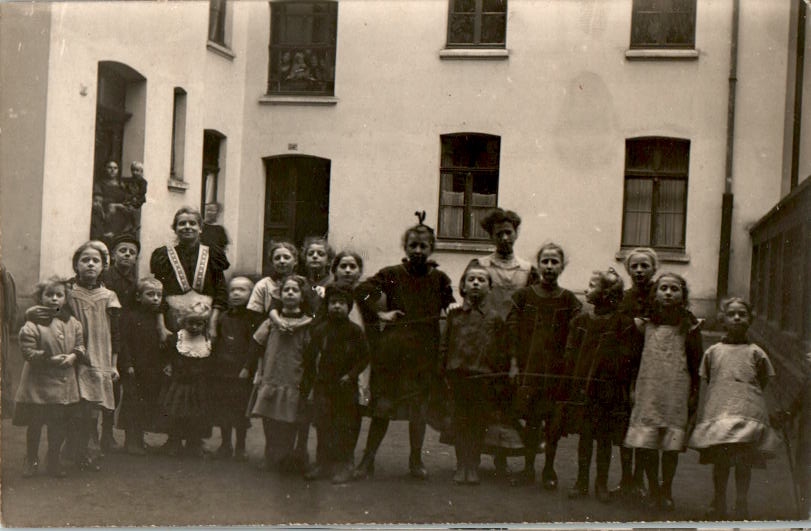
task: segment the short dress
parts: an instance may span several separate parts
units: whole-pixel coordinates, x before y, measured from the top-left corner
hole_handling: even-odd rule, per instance
[[[207,339],[192,337],[182,329],[167,339],[167,355],[172,368],[172,373],[163,389],[160,399],[165,431],[171,435],[176,435],[182,438],[207,438],[211,435],[210,374],[212,365],[211,346]]]
[[[644,344],[635,389],[634,403],[624,443],[626,447],[670,451],[682,451],[686,449],[689,414],[688,405],[691,395],[693,378],[688,343],[695,342],[696,338],[688,336],[697,334],[700,343],[699,325],[691,325],[686,332],[681,324],[657,324],[643,320]]]
[[[76,364],[82,363],[84,352],[82,328],[78,320],[66,313],[59,317],[54,317],[48,325],[29,321],[21,328],[19,336],[20,348],[25,359],[19,384],[16,391],[14,411],[12,421],[14,426],[22,426],[58,420],[77,415],[76,407],[79,402],[79,390],[74,367],[60,367],[50,363],[50,358],[54,355],[76,353],[78,357]]]
[[[304,404],[301,395],[301,386],[304,373],[304,362],[305,350],[309,342],[309,326],[302,326],[290,333],[283,333],[266,319],[253,336],[254,340],[261,345],[265,345],[265,352],[262,362],[261,375],[248,410],[251,416],[260,417],[293,424],[302,418]],[[295,318],[285,318],[294,326],[310,318],[303,315]]]
[[[778,434],[769,426],[769,417],[762,386],[776,373],[766,353],[755,344],[716,343],[705,352],[700,368],[700,375],[706,384],[705,397],[698,414],[698,420],[689,442],[689,446],[700,451],[702,463],[715,463],[721,461],[733,464],[738,462],[760,467],[765,465],[765,459],[773,456],[779,441]]]
[[[114,291],[101,286],[90,290],[75,283],[70,294],[69,301],[72,312],[81,323],[85,341],[88,364],[79,363],[75,365],[81,399],[111,411],[115,410],[112,376],[112,345],[111,322],[107,310],[122,307]]]

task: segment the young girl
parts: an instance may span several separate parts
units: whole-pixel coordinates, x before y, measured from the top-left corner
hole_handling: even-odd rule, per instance
[[[644,344],[639,371],[635,385],[634,403],[624,444],[629,447],[638,449],[637,454],[650,484],[651,502],[666,510],[673,511],[672,485],[678,462],[678,454],[686,449],[688,420],[694,411],[698,394],[698,368],[702,353],[700,323],[687,308],[689,303],[687,283],[680,275],[664,272],[653,284],[650,320],[636,318],[637,327],[644,335]],[[659,460],[661,450],[662,484],[658,484]]]
[[[775,373],[768,356],[762,349],[748,341],[746,336],[751,320],[751,306],[741,298],[733,297],[722,302],[720,319],[727,333],[721,342],[710,347],[704,355],[699,372],[705,387],[704,399],[699,410],[696,426],[690,439],[689,446],[700,451],[702,464],[713,464],[714,499],[708,516],[713,519],[725,519],[727,514],[726,492],[730,468],[735,467],[736,499],[734,514],[736,521],[749,519],[747,500],[752,467],[765,467],[765,458],[771,456],[778,440],[775,432],[769,425],[769,417],[763,393],[768,381]]]
[[[301,251],[304,267],[304,275],[307,279],[310,285],[311,290],[310,299],[313,305],[311,309],[314,315],[317,313],[324,296],[325,287],[332,281],[331,271],[330,266],[335,253],[325,238],[317,237],[307,237]]]
[[[248,356],[250,342],[253,330],[253,320],[246,306],[254,283],[245,276],[234,276],[229,283],[228,309],[218,321],[219,332],[214,352],[213,396],[218,397],[214,406],[215,425],[219,426],[222,442],[215,455],[221,458],[230,458],[233,454],[234,460],[243,461],[247,458],[245,452],[246,434],[251,422],[246,418],[245,409],[250,397],[251,387],[248,371],[243,369]],[[232,446],[232,428],[236,436],[236,445]]]
[[[105,245],[98,241],[89,241],[78,247],[73,256],[73,268],[77,275],[69,299],[71,311],[82,324],[86,347],[87,363],[76,364],[76,370],[82,407],[82,417],[75,431],[76,464],[80,468],[97,471],[101,468],[88,454],[88,444],[92,435],[97,432],[98,414],[99,410],[113,411],[115,407],[113,388],[113,382],[119,379],[117,364],[119,349],[119,316],[121,306],[115,293],[100,284],[100,276],[109,266],[109,254]]]
[[[267,470],[279,468],[286,472],[294,464],[293,451],[302,412],[303,400],[301,396],[301,386],[304,368],[304,353],[309,341],[309,330],[307,324],[311,319],[301,310],[303,290],[306,286],[305,278],[291,274],[280,283],[281,307],[280,318],[289,331],[285,331],[269,319],[263,322],[253,337],[253,346],[251,350],[255,354],[265,352],[262,357],[261,376],[249,409],[251,416],[262,418],[265,437],[265,459],[262,467]]]
[[[86,361],[81,323],[70,314],[65,306],[68,293],[66,281],[53,277],[37,285],[36,298],[43,307],[48,309],[49,317],[27,321],[20,331],[19,338],[20,349],[25,360],[18,389],[16,393],[13,424],[17,426],[27,426],[25,459],[23,477],[31,477],[36,473],[38,466],[38,453],[42,427],[47,425],[48,435],[47,469],[49,474],[56,477],[64,477],[65,473],[60,464],[59,452],[66,435],[68,419],[76,414],[76,409],[79,402],[79,391],[74,366],[78,362]]]
[[[629,252],[624,262],[625,268],[632,281],[632,287],[625,291],[619,306],[619,312],[632,319],[648,317],[650,310],[650,293],[653,279],[658,267],[658,256],[652,248],[635,248]],[[623,446],[620,440],[621,477],[620,484],[612,490],[611,495],[620,497],[644,496],[644,473],[638,459],[634,461],[634,450]],[[630,400],[626,404],[625,425],[621,431],[627,431],[627,419],[629,418],[632,406]],[[630,368],[634,373],[638,370],[638,365]],[[630,399],[630,388],[626,394]]]
[[[613,269],[593,273],[585,292],[586,300],[593,305],[593,311],[582,313],[571,320],[566,348],[567,374],[573,377],[571,381],[563,383],[568,390],[566,418],[569,425],[568,433],[579,433],[577,482],[569,491],[570,499],[588,495],[593,442],[597,440],[597,475],[595,485],[596,496],[600,502],[609,502],[607,483],[610,464],[612,439],[619,438],[616,432],[625,428],[622,416],[627,401],[626,394],[631,382],[629,366],[638,341],[633,319],[618,313],[617,308],[623,296],[623,281]]]
[[[523,416],[526,422],[524,434],[525,463],[523,472],[512,481],[515,485],[535,483],[534,463],[539,443],[541,424],[545,426],[545,461],[542,475],[543,487],[548,490],[557,489],[557,477],[554,467],[554,463],[560,432],[559,428],[560,412],[556,403],[559,398],[560,378],[565,372],[564,356],[570,321],[580,310],[582,305],[572,292],[559,286],[558,279],[566,264],[564,250],[556,243],[547,243],[540,248],[536,259],[542,282],[518,290],[513,296],[513,307],[507,319],[511,348],[510,374],[518,384],[516,404],[517,413]]]
[[[207,333],[209,320],[211,316],[211,307],[204,302],[196,302],[190,307],[183,310],[178,321],[180,328],[175,334],[170,335],[166,343],[168,363],[163,370],[169,379],[161,394],[161,403],[163,414],[167,421],[170,446],[166,450],[168,455],[177,456],[181,449],[181,444],[185,439],[185,453],[190,456],[199,457],[203,455],[202,439],[210,436],[211,428],[209,420],[210,410],[208,380],[211,371],[212,357],[211,343]]]
[[[493,387],[488,376],[495,372],[499,364],[498,358],[504,354],[505,322],[499,311],[486,303],[492,282],[489,270],[474,258],[467,266],[460,282],[459,292],[464,299],[463,306],[449,311],[446,331],[442,341],[443,365],[453,396],[453,419],[457,465],[454,481],[458,484],[479,484],[478,471],[487,423],[493,403]]]
[[[433,229],[423,224],[425,212],[417,212],[419,223],[405,231],[402,242],[406,257],[401,264],[383,268],[376,275],[362,283],[356,292],[367,315],[373,316],[380,332],[372,340],[375,352],[371,365],[372,405],[372,422],[369,429],[364,456],[356,471],[356,477],[365,477],[373,473],[375,456],[386,433],[390,420],[409,420],[409,470],[411,477],[424,480],[428,474],[422,460],[422,447],[424,440],[429,390],[437,375],[440,332],[439,319],[442,313],[454,301],[450,278],[430,258],[436,241]],[[385,295],[386,310],[377,311],[378,301]]]
[[[313,327],[305,359],[306,364],[303,388],[303,394],[313,391],[314,415],[318,438],[316,466],[305,475],[305,479],[316,479],[331,474],[333,483],[345,483],[351,479],[354,466],[354,451],[361,424],[361,418],[358,406],[358,375],[368,364],[369,352],[363,329],[349,320],[349,313],[354,303],[352,293],[341,285],[331,285],[326,288],[324,302],[327,316]]]

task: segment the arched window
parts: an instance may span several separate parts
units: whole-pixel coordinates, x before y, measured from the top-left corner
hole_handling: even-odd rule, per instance
[[[626,140],[625,179],[622,240],[622,247],[648,246],[664,250],[683,250],[685,246],[685,231],[690,141],[677,138],[647,137]]]
[[[443,239],[462,240],[487,240],[489,236],[479,223],[489,210],[497,206],[500,150],[500,136],[472,133],[441,134],[440,194],[439,205],[438,236]]]

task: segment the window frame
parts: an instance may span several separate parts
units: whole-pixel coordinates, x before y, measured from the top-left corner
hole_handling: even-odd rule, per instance
[[[227,38],[226,22],[227,12],[227,0],[209,0],[209,13],[208,36],[208,41],[227,48],[228,47]],[[213,16],[216,12],[217,16]]]
[[[630,36],[630,43],[629,48],[632,50],[694,50],[696,43],[697,0],[690,0],[691,12],[692,33],[688,43],[639,43],[634,41],[634,28],[639,23],[638,18],[640,12],[645,12],[639,6],[639,0],[632,0],[632,6]],[[671,9],[670,11],[652,11],[662,17],[666,14],[672,14],[675,12]],[[664,0],[672,2],[675,0]]]
[[[628,138],[625,142],[625,160],[623,174],[623,202],[621,216],[621,231],[620,246],[622,250],[632,249],[638,247],[649,247],[662,252],[672,252],[683,253],[686,248],[686,230],[689,187],[689,169],[691,141],[687,139],[672,137],[656,136]],[[683,211],[681,229],[681,235],[682,245],[678,246],[658,245],[654,244],[657,226],[657,205],[661,180],[684,182],[684,188]],[[628,169],[628,161],[631,144],[635,142],[661,142],[666,141],[684,144],[686,148],[687,158],[685,165],[686,171],[682,172],[670,170],[641,169]],[[650,200],[650,218],[649,237],[647,242],[625,243],[626,229],[626,215],[628,204],[627,184],[629,180],[648,180],[652,181]]]
[[[470,43],[453,43],[450,41],[451,35],[451,26],[453,21],[454,9],[454,0],[448,0],[448,11],[446,37],[446,49],[502,49],[506,48],[507,32],[508,0],[504,0],[505,4],[504,19],[504,41],[501,43],[484,43],[480,42],[481,38],[482,20],[483,15],[488,14],[500,14],[500,12],[483,12],[483,0],[475,0],[475,5],[473,13],[474,19],[474,25],[473,29],[474,35],[474,42]]]
[[[500,177],[501,147],[501,136],[485,133],[461,132],[440,135],[439,191],[438,196],[437,227],[437,240],[447,242],[458,242],[481,243],[490,241],[489,237],[478,238],[473,236],[464,236],[472,233],[471,222],[473,206],[472,202],[474,174],[483,175],[495,172],[496,177],[495,196],[495,204],[492,208],[496,208],[498,204]],[[494,167],[476,168],[461,166],[443,166],[442,159],[443,142],[447,139],[451,140],[460,137],[476,137],[483,140],[490,140],[497,139],[499,148],[497,165]],[[442,234],[441,216],[443,211],[442,194],[442,176],[447,173],[455,175],[465,173],[465,193],[464,191],[462,237],[446,236]]]
[[[338,2],[334,0],[270,0],[270,27],[269,36],[266,96],[304,96],[331,97],[335,95],[335,84],[337,63]],[[332,77],[328,84],[332,86],[330,90],[281,90],[281,81],[273,82],[273,60],[275,51],[287,49],[292,50],[304,48],[332,51]],[[280,43],[274,43],[274,9],[286,9],[286,5],[320,5],[327,6],[327,20],[331,19],[334,26],[332,30],[332,43],[326,45],[309,43],[309,45]],[[278,20],[284,20],[286,12],[277,13]],[[277,82],[280,89],[273,89]],[[283,29],[276,29],[275,31],[283,31]]]

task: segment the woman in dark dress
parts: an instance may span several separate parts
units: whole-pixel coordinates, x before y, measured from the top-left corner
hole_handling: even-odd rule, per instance
[[[198,210],[188,207],[181,207],[175,214],[172,227],[178,238],[178,243],[173,246],[164,246],[154,250],[151,256],[150,265],[151,272],[164,286],[162,337],[167,338],[169,331],[177,331],[176,315],[182,310],[201,300],[211,305],[213,309],[209,323],[209,336],[213,341],[217,333],[217,322],[220,312],[227,309],[227,286],[224,279],[224,272],[230,265],[222,250],[200,244],[202,218]]]
[[[375,455],[386,433],[390,420],[409,420],[409,434],[410,448],[409,468],[411,476],[422,479],[427,478],[427,471],[422,462],[421,453],[425,430],[429,390],[438,372],[440,331],[439,324],[440,315],[454,300],[450,278],[438,269],[437,263],[427,260],[434,248],[434,234],[432,229],[423,224],[424,213],[419,213],[420,224],[407,229],[403,240],[406,257],[402,264],[383,268],[375,275],[359,285],[356,294],[367,315],[373,316],[367,327],[372,345],[371,374],[371,409],[372,421],[363,458],[356,470],[356,477],[365,477],[373,472]],[[385,294],[386,310],[376,311],[375,304]]]

